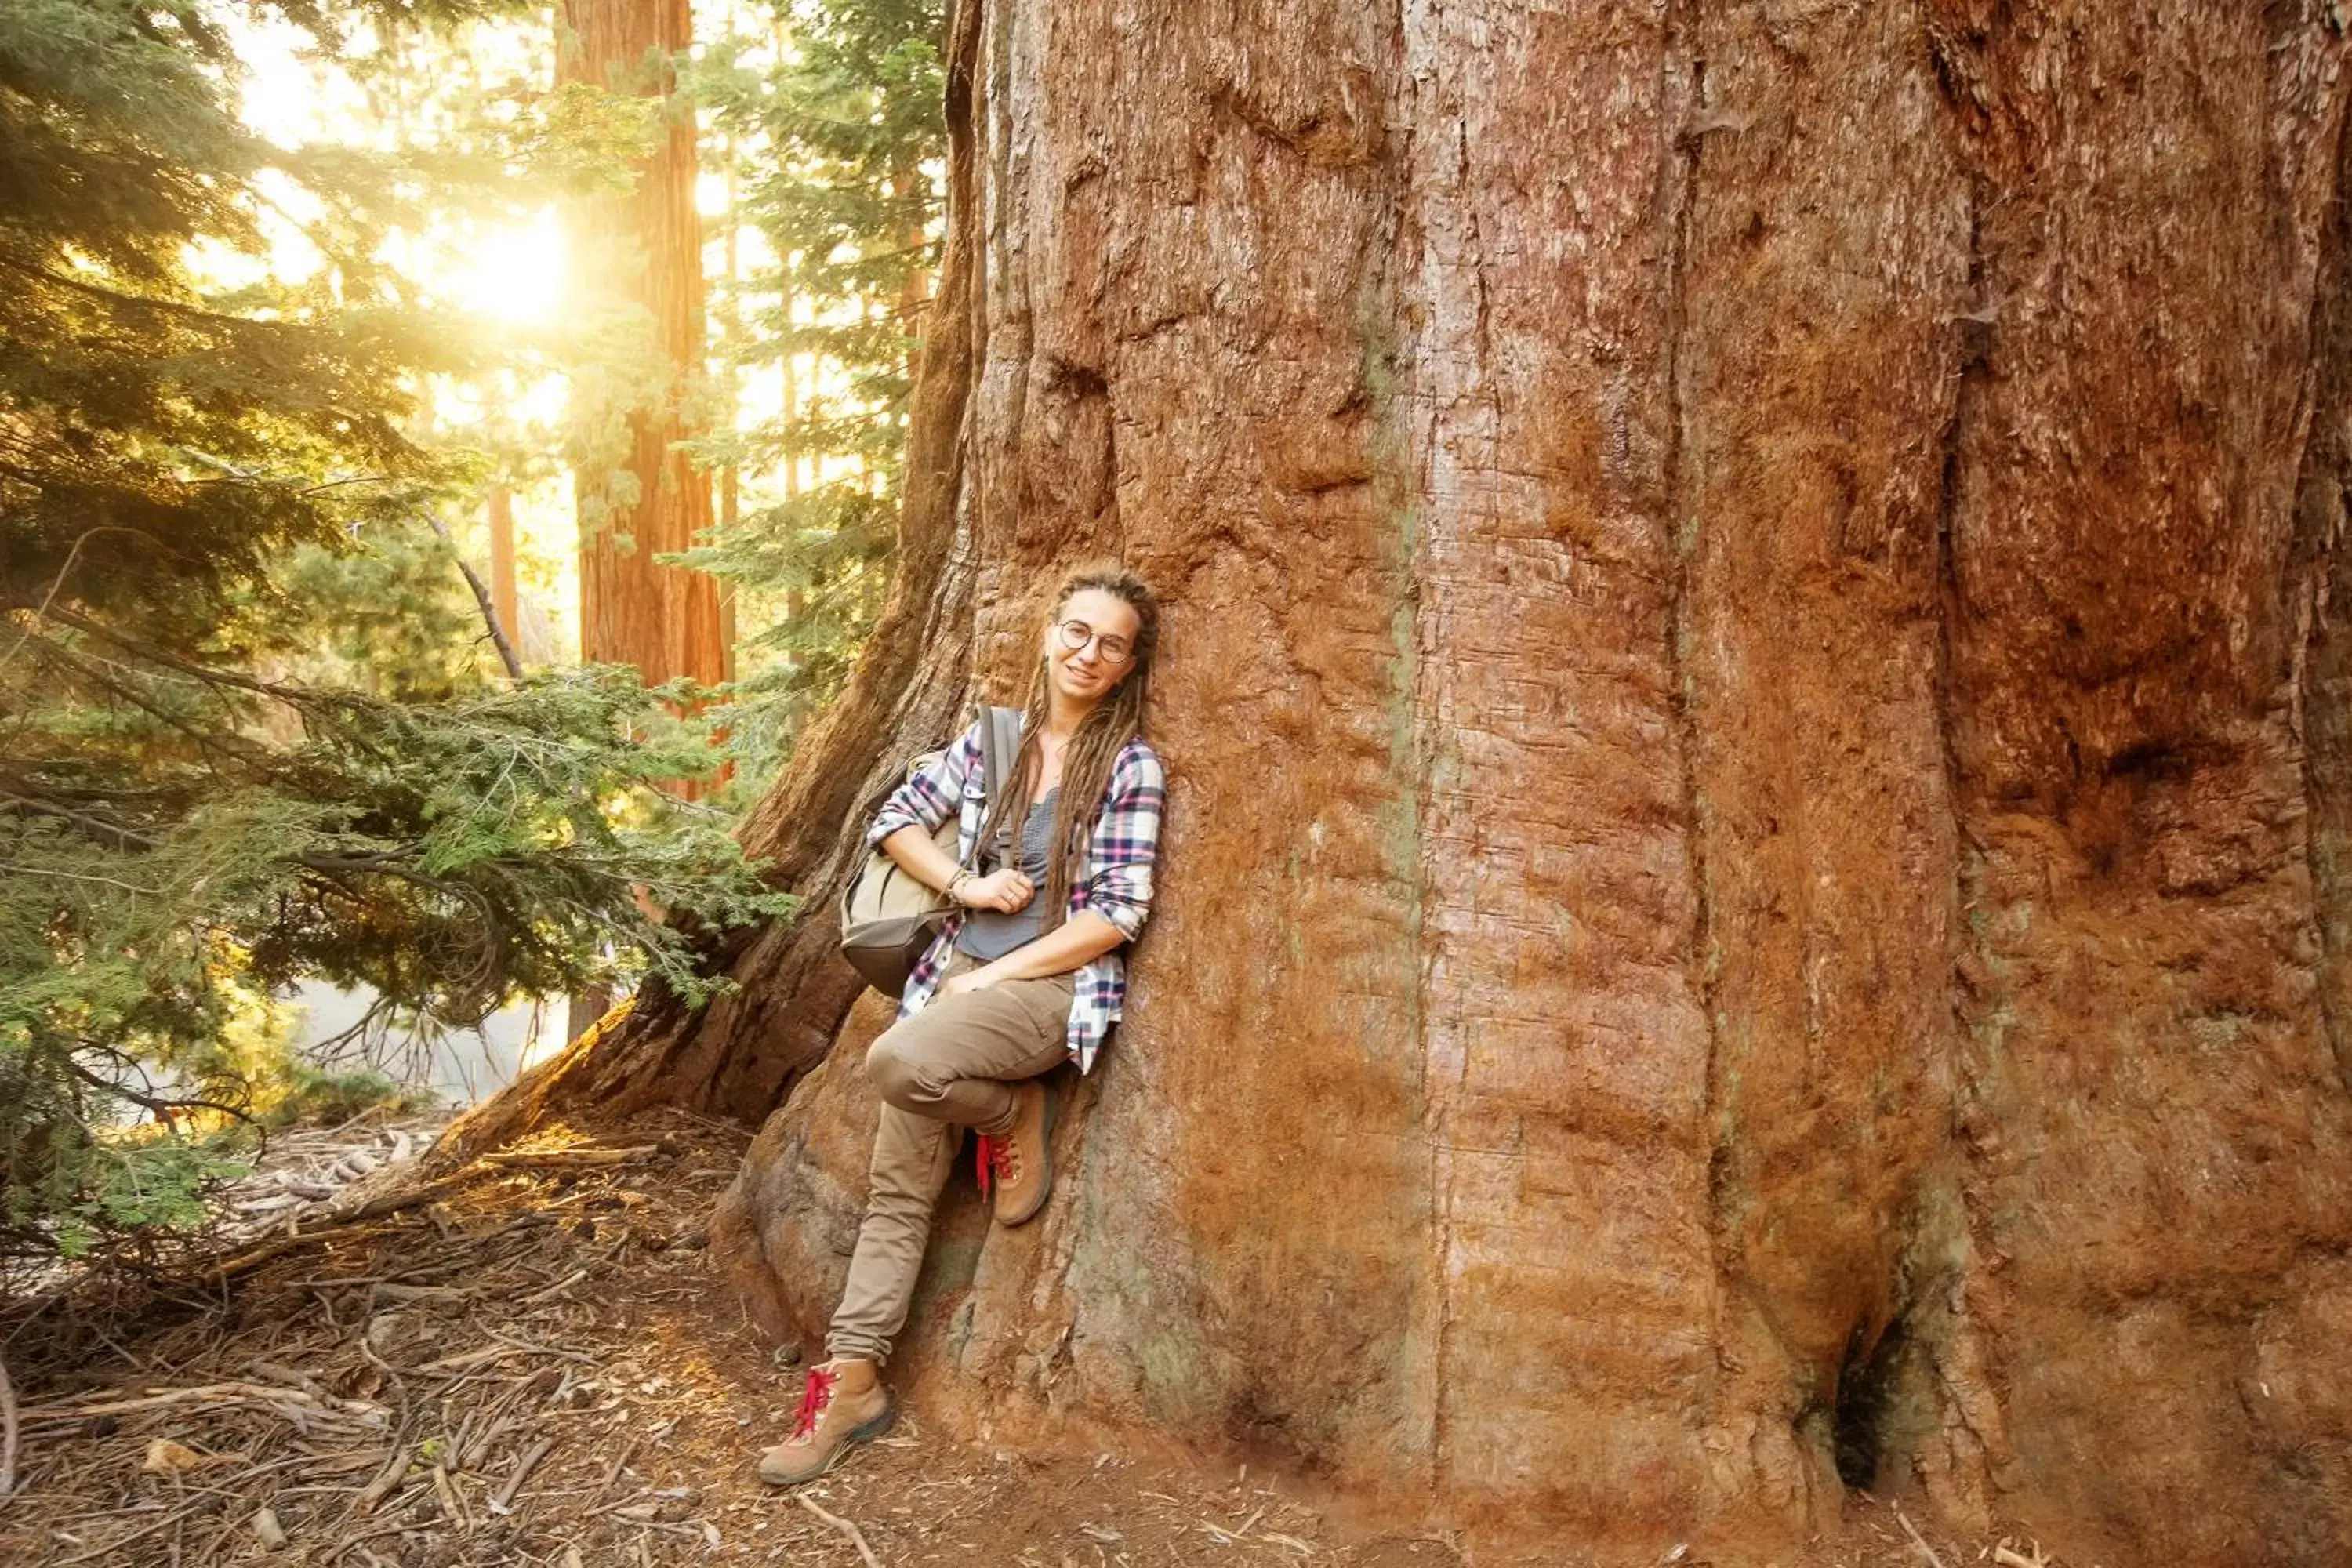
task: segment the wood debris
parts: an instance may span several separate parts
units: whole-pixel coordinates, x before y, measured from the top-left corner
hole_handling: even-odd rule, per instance
[[[638,1446],[677,1421],[647,1419],[643,1390],[596,1372],[648,1351],[607,1303],[579,1299],[602,1273],[647,1261],[662,1271],[701,1268],[698,1257],[669,1247],[669,1233],[704,1212],[726,1177],[723,1164],[692,1185],[667,1184],[667,1206],[647,1197],[637,1168],[662,1152],[659,1142],[583,1143],[512,1151],[426,1183],[401,1170],[434,1142],[430,1127],[364,1128],[341,1144],[315,1133],[275,1139],[276,1163],[234,1184],[224,1196],[226,1257],[195,1270],[215,1283],[188,1309],[166,1291],[146,1303],[143,1365],[165,1373],[122,1381],[120,1358],[47,1367],[22,1406],[5,1405],[27,1436],[23,1496],[0,1522],[0,1561],[227,1563],[261,1552],[357,1566],[432,1561],[637,1561],[647,1535],[708,1551],[725,1536],[681,1485],[640,1489],[641,1513],[593,1536],[583,1529],[583,1502],[625,1479]],[[79,1299],[55,1293],[30,1310],[62,1317],[82,1310]]]
[[[879,1562],[859,1528],[854,1523],[826,1510],[804,1492],[795,1493],[795,1500],[802,1508],[842,1534],[854,1546],[866,1568],[882,1568]]]
[[[52,1294],[0,1321],[22,1406],[16,1499],[0,1510],[0,1562],[206,1568],[431,1568],[783,1565],[787,1568],[915,1568],[985,1561],[1077,1568],[1172,1568],[1210,1561],[1237,1568],[1457,1568],[1456,1543],[1420,1533],[1346,1542],[1255,1464],[1219,1480],[1089,1450],[1065,1458],[970,1447],[929,1429],[920,1399],[908,1403],[897,1430],[808,1489],[784,1493],[758,1481],[752,1460],[784,1426],[799,1383],[746,1328],[698,1247],[701,1226],[747,1139],[695,1118],[654,1117],[609,1140],[551,1139],[425,1182],[399,1168],[432,1142],[432,1128],[359,1129],[373,1173],[322,1140],[288,1141],[289,1179],[268,1168],[240,1185],[244,1198],[275,1191],[300,1198],[257,1231],[233,1208],[229,1255],[149,1294],[93,1279],[80,1293]],[[1786,1568],[1916,1568],[1922,1554],[1889,1521],[1885,1552],[1786,1559]],[[2001,1543],[1999,1568],[2055,1568]]]

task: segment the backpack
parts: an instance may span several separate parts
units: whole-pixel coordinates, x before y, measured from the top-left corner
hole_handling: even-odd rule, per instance
[[[911,973],[955,907],[941,890],[929,889],[908,873],[877,845],[842,893],[839,912],[841,952],[873,988],[891,996],[901,995]],[[986,810],[993,812],[1001,789],[1008,783],[1018,751],[1023,712],[1013,708],[983,707],[981,747]],[[960,800],[934,834],[934,841],[950,858],[956,858],[961,807]],[[909,778],[940,758],[942,750],[919,755],[908,766]],[[1009,824],[1000,824],[1000,840],[1009,839]]]

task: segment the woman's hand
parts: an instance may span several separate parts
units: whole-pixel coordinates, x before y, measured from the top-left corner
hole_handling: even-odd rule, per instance
[[[985,988],[993,984],[998,977],[986,967],[961,972],[946,979],[939,987],[939,995],[943,998],[950,998]]]
[[[992,910],[1005,913],[1014,913],[1023,910],[1034,895],[1034,887],[1031,879],[1017,869],[1007,868],[987,876],[966,876],[956,885],[956,896],[969,908]]]

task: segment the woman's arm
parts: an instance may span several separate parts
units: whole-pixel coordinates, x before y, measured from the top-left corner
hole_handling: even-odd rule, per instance
[[[953,995],[1004,981],[1048,977],[1076,970],[1126,941],[1126,935],[1108,921],[1089,910],[1079,910],[1060,926],[983,966],[950,977],[941,987],[942,994]]]
[[[918,823],[898,828],[882,840],[880,847],[898,865],[923,885],[943,891],[952,889],[952,897],[968,907],[994,909],[1010,914],[1024,908],[1035,890],[1028,877],[1011,867],[988,876],[968,875],[959,888],[953,885],[962,868],[939,847],[931,834]]]
[[[968,730],[927,766],[914,773],[888,796],[866,833],[867,846],[881,846],[911,825],[929,835],[959,812],[968,781],[982,765],[978,725]],[[896,855],[892,857],[912,872],[918,868]]]
[[[1139,936],[1149,914],[1153,895],[1157,849],[1166,797],[1166,772],[1155,752],[1139,741],[1122,753],[1091,840],[1091,868],[1087,886],[1086,907],[1130,940]]]
[[[981,727],[975,723],[925,768],[917,771],[887,798],[866,833],[867,845],[881,847],[896,863],[926,886],[944,891],[953,888],[954,895],[962,904],[1014,912],[1024,907],[1034,892],[1032,884],[1017,871],[1002,871],[987,878],[972,875],[957,886],[958,864],[934,843],[932,835],[961,809],[965,790],[982,768]]]
[[[880,842],[880,848],[919,882],[937,890],[945,890],[958,872],[962,869],[954,859],[940,848],[932,834],[919,824],[911,824],[893,831]]]

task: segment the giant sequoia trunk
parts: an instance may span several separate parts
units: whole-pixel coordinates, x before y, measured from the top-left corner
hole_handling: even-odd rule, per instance
[[[633,353],[574,389],[581,460],[573,477],[580,522],[582,658],[633,665],[650,685],[682,677],[710,684],[726,678],[717,582],[706,574],[658,563],[656,553],[690,550],[713,522],[709,480],[675,445],[692,433],[686,416],[707,352],[701,227],[695,204],[696,147],[692,112],[673,100],[665,103],[659,140],[625,192],[579,199],[569,216],[581,319],[619,324]],[[558,45],[558,80],[667,99],[677,85],[667,61],[692,43],[688,0],[564,0]]]
[[[897,759],[947,732],[967,692],[1013,690],[1052,568],[1089,551],[1122,552],[1170,600],[1154,723],[1174,778],[1166,872],[1126,1025],[1063,1131],[1064,1181],[1041,1223],[991,1233],[969,1199],[947,1210],[901,1374],[940,1417],[1103,1422],[1294,1453],[1331,1478],[1458,1523],[1502,1519],[1631,1557],[1695,1535],[1729,1561],[1801,1540],[1856,1486],[1922,1488],[1959,1521],[2020,1518],[2075,1561],[2330,1563],[2352,1532],[2352,655],[2343,529],[2352,350],[2345,254],[2346,48],[2336,7],[1980,0],[1722,5],[967,1],[952,28],[952,236],[915,426],[902,573],[877,646],[750,833],[814,900],[808,918],[722,954],[745,988],[698,1019],[651,1005],[555,1066],[496,1114],[669,1097],[769,1120],[715,1235],[760,1318],[814,1336],[843,1277],[873,1120],[858,1056],[887,1015],[831,957],[826,900]]]

